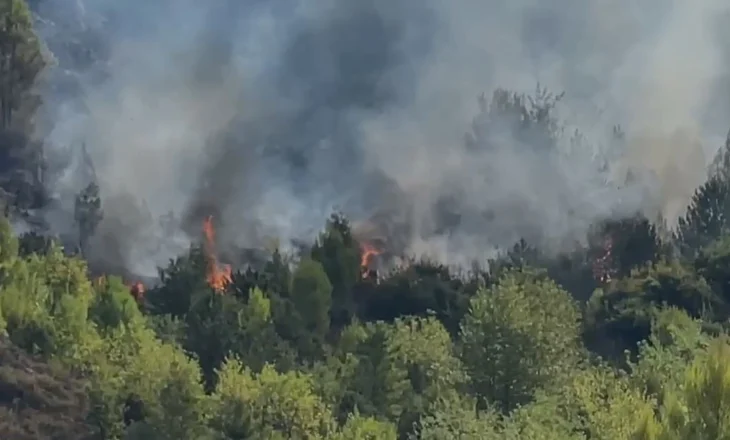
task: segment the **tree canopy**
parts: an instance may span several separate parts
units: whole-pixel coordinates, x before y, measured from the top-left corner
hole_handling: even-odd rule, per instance
[[[670,231],[641,213],[605,218],[588,228],[575,247],[558,251],[523,238],[506,251],[468,270],[414,257],[380,267],[375,260],[388,258],[341,214],[332,214],[312,243],[302,244],[297,252],[274,248],[259,265],[238,256],[221,263],[214,249],[239,250],[236,243],[213,243],[212,232],[161,267],[155,281],[129,279],[129,273],[105,273],[92,266],[86,247],[107,215],[99,183],[92,178],[75,197],[73,249],[63,248],[56,237],[36,231],[16,236],[10,219],[44,203],[40,152],[31,140],[35,84],[47,62],[40,39],[34,34],[31,14],[24,0],[0,0],[0,184],[4,215],[0,215],[0,439],[165,440],[619,440],[730,439],[730,139],[724,147],[675,228]],[[553,111],[564,96],[539,87],[534,97],[500,89],[482,97],[464,147],[474,153],[502,150],[505,132],[523,152],[529,149],[556,160],[564,130]]]

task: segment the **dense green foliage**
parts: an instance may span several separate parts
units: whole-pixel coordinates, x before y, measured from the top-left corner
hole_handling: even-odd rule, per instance
[[[729,236],[718,236],[691,259],[677,259],[657,253],[609,281],[603,281],[587,302],[553,279],[574,277],[581,264],[562,265],[545,257],[517,258],[520,247],[493,264],[493,272],[455,276],[447,268],[423,262],[385,274],[379,283],[358,277],[331,282],[328,272],[358,265],[342,236],[340,218],[334,218],[310,256],[293,265],[276,252],[262,269],[236,273],[224,293],[213,290],[206,282],[202,251],[196,247],[161,271],[161,284],[149,290],[139,303],[121,281],[113,276],[89,280],[85,263],[53,246],[40,253],[22,252],[6,221],[0,235],[0,324],[7,340],[1,346],[0,407],[8,416],[0,427],[3,438],[50,438],[50,428],[82,438],[111,439],[591,439],[634,439],[725,438],[729,414],[730,341],[724,331],[727,315]],[[546,269],[533,267],[544,260]],[[337,306],[347,314],[331,312]]]
[[[207,283],[205,249],[196,245],[160,270],[160,282],[140,296],[112,274],[92,277],[84,257],[85,246],[103,216],[100,189],[92,182],[77,198],[75,212],[80,241],[70,256],[49,238],[33,233],[17,239],[4,216],[0,221],[0,439],[191,440],[396,440],[504,439],[547,440],[653,440],[730,438],[730,335],[726,332],[730,310],[730,169],[729,144],[720,153],[707,182],[699,188],[675,231],[669,235],[643,216],[607,221],[593,228],[585,247],[556,256],[522,241],[482,270],[462,273],[429,261],[416,261],[375,277],[361,275],[361,246],[346,219],[334,214],[314,244],[300,255],[285,255],[276,249],[261,268],[247,267],[234,273],[222,292]],[[550,111],[561,98],[540,89],[536,100],[502,90],[482,101],[467,147],[494,148],[488,133],[497,126],[508,128],[521,143],[554,147],[561,132]],[[4,136],[14,129],[11,122],[43,65],[26,6],[21,0],[0,1],[0,14],[7,25],[0,30],[0,56],[12,51],[17,57],[0,72],[7,87],[0,91],[0,130]],[[17,197],[6,200],[19,209],[30,206],[23,189],[0,183]],[[21,141],[2,151],[8,157],[31,146]]]

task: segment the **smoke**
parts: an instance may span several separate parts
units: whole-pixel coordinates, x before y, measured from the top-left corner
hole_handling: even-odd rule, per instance
[[[645,70],[632,75],[630,65],[624,65],[618,70],[633,83],[625,89],[631,93],[627,100],[632,106],[628,109],[635,135],[629,153],[629,161],[655,171],[659,181],[662,203],[667,218],[671,220],[680,215],[693,191],[703,180],[708,159],[701,143],[703,128],[703,113],[710,110],[711,96],[717,90],[711,86],[728,70],[723,64],[723,50],[714,42],[713,21],[730,11],[728,5],[718,1],[705,1],[694,4],[674,0],[671,10],[665,18],[657,36],[636,47],[627,61],[635,65],[639,59],[645,60]],[[728,123],[726,114],[724,123]],[[714,127],[721,131],[723,127]]]
[[[41,0],[36,6],[37,27],[59,62],[44,88],[43,131],[53,176],[48,183],[57,201],[45,214],[55,231],[73,236],[73,197],[88,181],[82,146],[86,148],[100,186],[106,215],[95,238],[93,258],[146,275],[197,238],[204,216],[213,214],[222,239],[240,247],[260,247],[276,238],[281,245],[313,238],[333,209],[341,210],[357,221],[366,221],[401,250],[456,264],[482,258],[522,237],[558,248],[577,239],[597,220],[646,210],[676,217],[705,173],[706,163],[728,127],[728,90],[720,82],[728,72],[727,46],[721,44],[719,21],[730,9],[722,0],[670,1],[541,0],[467,0],[457,3],[440,0],[177,1]],[[491,94],[497,87],[532,94],[538,82],[553,92],[566,92],[551,111],[557,119],[525,128],[525,121],[507,110],[514,97],[492,104]],[[612,126],[619,123],[627,133],[624,140],[612,138]],[[484,92],[487,98],[481,109],[477,97]]]

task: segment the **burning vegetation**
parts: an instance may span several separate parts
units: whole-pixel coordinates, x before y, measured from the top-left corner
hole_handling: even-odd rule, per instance
[[[215,244],[215,230],[212,216],[207,216],[203,223],[203,232],[204,236],[203,249],[207,263],[206,274],[206,279],[209,286],[218,292],[223,292],[231,281],[232,273],[231,266],[226,264],[219,264]]]
[[[382,254],[382,251],[378,249],[373,245],[367,242],[363,242],[360,244],[361,248],[361,260],[360,265],[362,279],[377,279],[377,271],[374,266],[376,257]]]
[[[362,243],[361,246],[362,251],[361,258],[361,262],[360,264],[362,268],[366,268],[370,267],[373,262],[374,257],[382,253],[372,245],[368,243]]]

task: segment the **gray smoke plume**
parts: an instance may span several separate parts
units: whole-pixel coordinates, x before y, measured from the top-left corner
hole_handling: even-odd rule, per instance
[[[71,234],[74,195],[89,182],[83,171],[84,144],[99,180],[106,215],[96,236],[95,258],[146,275],[196,239],[203,217],[213,214],[222,239],[240,248],[312,239],[335,209],[383,235],[403,252],[425,255],[456,264],[482,258],[522,237],[558,248],[580,237],[594,221],[644,210],[675,217],[705,173],[705,167],[728,126],[728,45],[723,45],[720,24],[730,11],[730,4],[720,0],[671,1],[535,0],[467,0],[455,3],[442,0],[220,0],[205,2],[158,0],[115,2],[108,0],[40,0],[34,4],[38,29],[59,61],[44,90],[43,131],[54,177],[49,184],[57,202],[45,215],[57,232]],[[557,118],[527,129],[521,115],[502,111],[517,98],[502,94],[492,103],[492,91],[499,88],[533,94],[537,82],[562,96],[551,113]],[[612,136],[614,124],[622,125],[627,135],[620,141]],[[550,106],[551,96],[538,94]]]

